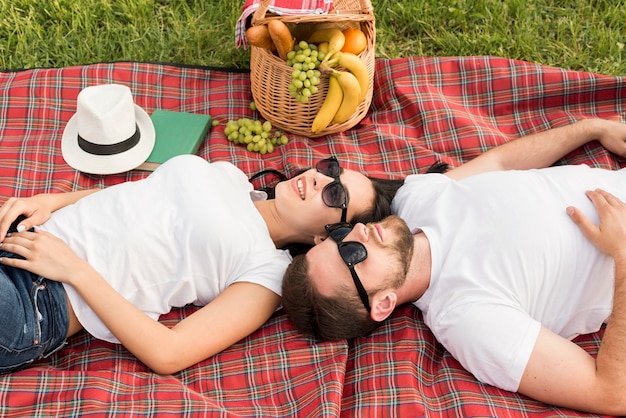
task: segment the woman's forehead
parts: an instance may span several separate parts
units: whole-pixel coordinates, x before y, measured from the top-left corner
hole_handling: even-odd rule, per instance
[[[357,171],[345,169],[341,176],[341,180],[345,187],[349,197],[349,203],[355,203],[363,206],[363,208],[368,207],[372,204],[375,198],[375,191],[371,180],[363,174]]]

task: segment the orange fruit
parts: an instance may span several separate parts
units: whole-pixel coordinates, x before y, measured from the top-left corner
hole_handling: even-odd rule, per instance
[[[345,37],[345,42],[343,48],[340,50],[343,52],[349,52],[357,55],[361,53],[366,48],[367,44],[367,40],[365,34],[361,30],[353,28],[348,28],[342,31]]]

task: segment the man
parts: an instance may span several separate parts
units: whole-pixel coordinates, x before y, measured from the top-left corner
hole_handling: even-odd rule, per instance
[[[293,262],[283,280],[283,306],[300,330],[323,339],[349,338],[368,333],[403,303],[413,303],[424,312],[424,320],[438,339],[478,380],[555,405],[598,413],[626,415],[626,244],[626,174],[626,170],[612,171],[579,166],[550,167],[538,170],[506,170],[548,166],[573,148],[596,138],[608,149],[624,157],[626,125],[605,121],[589,120],[514,141],[490,151],[447,173],[409,176],[394,199],[394,209],[398,215],[376,224],[350,226],[342,224],[327,227],[330,238]],[[604,321],[608,325],[596,360],[570,340],[577,335],[597,331]]]

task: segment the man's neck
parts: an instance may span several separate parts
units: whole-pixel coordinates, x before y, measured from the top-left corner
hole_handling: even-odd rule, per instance
[[[404,285],[398,291],[398,305],[405,303],[412,303],[421,297],[428,288],[430,283],[431,267],[431,254],[429,241],[424,233],[420,232],[414,235],[414,248],[412,258]]]

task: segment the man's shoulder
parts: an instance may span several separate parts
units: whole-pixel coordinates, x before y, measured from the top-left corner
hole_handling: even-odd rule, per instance
[[[430,311],[429,325],[434,335],[455,358],[481,381],[508,390],[516,390],[518,384],[535,342],[541,325],[520,309],[509,305],[486,301],[461,303],[441,312]]]
[[[400,205],[404,205],[408,201],[415,201],[415,194],[419,193],[422,196],[426,198],[426,193],[440,193],[444,188],[445,185],[454,181],[445,175],[437,173],[430,173],[428,174],[413,174],[406,177],[403,185],[398,190],[394,198],[394,203],[397,209]]]

